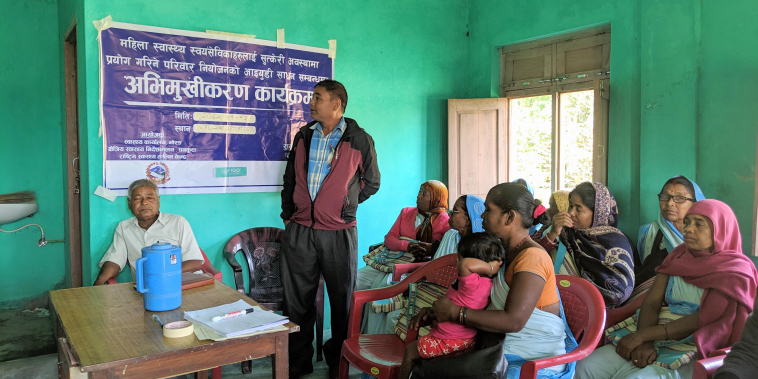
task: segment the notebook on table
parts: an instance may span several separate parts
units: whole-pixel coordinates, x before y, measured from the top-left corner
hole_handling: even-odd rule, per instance
[[[206,285],[213,284],[215,280],[213,277],[208,274],[204,273],[199,274],[195,273],[191,273],[182,273],[182,290],[186,290],[188,289]]]

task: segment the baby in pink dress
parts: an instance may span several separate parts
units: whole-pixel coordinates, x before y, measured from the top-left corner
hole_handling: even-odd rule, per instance
[[[445,296],[461,308],[460,318],[464,317],[466,308],[480,310],[488,306],[492,283],[491,277],[497,273],[505,257],[505,248],[497,237],[482,233],[474,233],[462,238],[458,246],[458,279],[448,290]],[[414,362],[418,360],[460,354],[473,348],[477,329],[463,325],[462,318],[458,323],[450,322],[443,322],[433,327],[428,335],[421,337],[407,346],[401,367],[400,374],[400,379],[407,379],[410,375]],[[409,323],[410,327],[418,328],[419,322],[427,320],[429,314],[429,308],[424,308]]]

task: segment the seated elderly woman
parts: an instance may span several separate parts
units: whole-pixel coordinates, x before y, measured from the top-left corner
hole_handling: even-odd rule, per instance
[[[560,263],[560,274],[579,276],[593,283],[602,294],[607,308],[614,308],[620,305],[630,297],[634,287],[634,264],[633,251],[629,239],[616,227],[618,222],[618,213],[616,202],[608,188],[597,182],[583,182],[569,193],[569,212],[559,212],[552,220],[552,231],[538,241],[548,252],[557,247],[556,266]],[[559,236],[560,243],[554,237]]]
[[[433,260],[442,256],[457,253],[457,246],[462,237],[474,233],[484,232],[481,215],[484,211],[484,200],[478,196],[472,195],[463,195],[458,198],[449,214],[450,214],[449,222],[450,230],[446,232],[441,241],[438,248],[434,251]]]
[[[637,246],[638,250],[638,255],[635,260],[636,287],[644,286],[647,290],[652,283],[644,283],[656,276],[655,270],[672,250],[683,242],[682,232],[684,216],[694,203],[706,199],[696,183],[683,176],[677,176],[666,181],[661,191],[657,196],[659,201],[659,214],[657,219],[645,225],[640,228]]]
[[[444,184],[435,180],[429,180],[421,185],[416,200],[417,206],[403,208],[395,222],[384,238],[384,247],[391,252],[406,252],[411,253],[418,259],[431,256],[431,247],[434,242],[441,239],[444,234],[449,230],[447,207],[448,190]],[[387,273],[366,266],[358,270],[355,290],[363,290],[382,287],[386,286]]]
[[[453,208],[450,213],[449,224],[450,230],[446,232],[434,254],[433,260],[449,254],[456,254],[458,245],[462,237],[475,233],[483,232],[482,221],[482,214],[484,211],[484,200],[477,196],[473,195],[463,195],[457,199]],[[368,313],[363,319],[362,326],[362,334],[390,334],[395,333],[395,325],[403,309],[399,308],[385,313],[379,312]],[[382,325],[382,319],[385,319]]]
[[[484,224],[485,231],[498,237],[507,249],[507,259],[493,280],[490,308],[486,310],[475,310],[457,306],[449,299],[443,298],[435,302],[432,309],[422,309],[414,322],[415,326],[429,319],[437,323],[453,322],[473,327],[483,332],[506,333],[502,348],[508,361],[508,378],[519,376],[518,362],[564,354],[566,350],[567,326],[561,315],[561,307],[552,263],[548,254],[530,238],[529,228],[534,225],[547,222],[545,208],[522,186],[512,183],[505,183],[496,186],[490,190],[485,201]],[[414,369],[413,377],[421,376],[430,378],[485,377],[486,372],[473,372],[464,370],[478,369],[487,370],[497,362],[471,362],[477,359],[477,351],[456,357],[419,362]],[[567,370],[574,366],[562,365],[548,369],[544,374],[550,376],[572,375]]]
[[[384,266],[392,265],[391,258],[395,256],[415,260],[431,259],[433,243],[442,239],[446,232],[450,229],[447,208],[448,191],[444,184],[434,179],[421,184],[416,200],[417,206],[403,208],[395,222],[385,237],[383,246]],[[355,291],[380,288],[388,286],[392,277],[392,273],[379,270],[368,265],[358,270]],[[386,313],[373,313],[368,303],[365,307],[361,331],[365,334],[371,334],[384,333]]]
[[[730,346],[738,339],[747,318],[752,309],[758,283],[758,274],[752,262],[742,252],[739,228],[735,215],[729,206],[717,200],[703,200],[692,205],[683,221],[683,244],[673,249],[658,268],[653,285],[636,315],[606,330],[606,335],[615,345],[607,345],[594,351],[591,355],[578,363],[576,378],[683,378],[692,376],[693,360],[705,358],[713,351]]]

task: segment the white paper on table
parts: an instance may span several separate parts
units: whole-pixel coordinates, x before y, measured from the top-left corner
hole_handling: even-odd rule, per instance
[[[224,320],[213,322],[212,318],[216,316],[222,316],[226,314],[251,308],[250,305],[242,300],[238,300],[237,302],[196,311],[185,312],[185,318],[197,324],[202,324],[224,337],[232,337],[244,334],[248,334],[284,324],[288,322],[288,318],[272,312],[266,311],[257,306],[252,306],[255,310],[251,313]]]

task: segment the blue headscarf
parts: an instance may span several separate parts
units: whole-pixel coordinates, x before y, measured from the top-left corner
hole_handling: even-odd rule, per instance
[[[518,182],[521,181],[525,184],[527,189],[532,195],[534,198],[534,190],[530,183],[526,180],[522,178],[518,178],[520,179],[513,180],[512,183],[516,183],[523,184]],[[529,234],[531,235],[533,234],[541,228],[542,224],[538,224],[529,228]]]
[[[485,208],[483,199],[474,195],[466,195],[466,201],[465,206],[470,220],[473,233],[483,232],[483,223],[482,214]],[[445,255],[457,253],[457,246],[461,239],[460,235],[456,229],[450,229],[443,237],[433,259],[436,259]]]
[[[466,195],[466,207],[468,211],[468,215],[471,222],[472,229],[473,233],[478,233],[484,231],[483,226],[483,220],[482,215],[485,208],[484,204],[484,200],[480,197],[473,195]]]
[[[644,262],[651,253],[653,248],[654,239],[658,231],[662,232],[664,236],[664,242],[666,246],[666,250],[670,252],[677,246],[683,243],[683,236],[679,230],[669,221],[664,218],[659,210],[658,218],[654,221],[641,227],[639,232],[638,245],[638,251],[640,262]],[[694,194],[696,201],[701,201],[706,199],[700,187],[693,181],[683,176],[677,176],[670,179],[680,178],[686,180],[691,183],[695,193]]]

